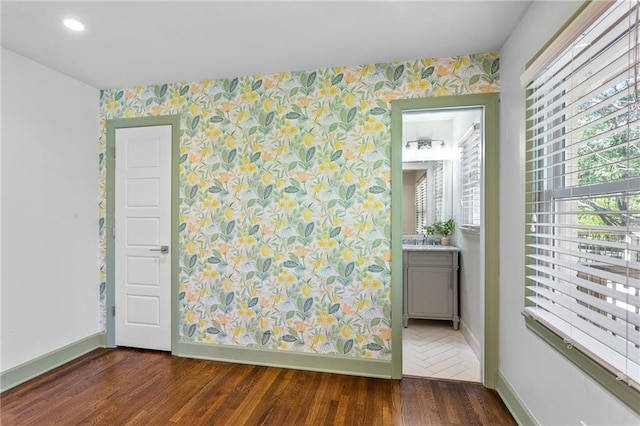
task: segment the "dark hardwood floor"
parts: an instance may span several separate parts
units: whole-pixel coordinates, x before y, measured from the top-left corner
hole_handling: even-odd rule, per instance
[[[99,349],[8,391],[0,394],[0,422],[3,426],[16,425],[67,425],[90,424],[119,425],[389,425],[512,425],[516,423],[495,392],[487,389],[478,384],[409,378],[398,381],[246,365],[173,357],[167,353],[120,348],[116,349]]]

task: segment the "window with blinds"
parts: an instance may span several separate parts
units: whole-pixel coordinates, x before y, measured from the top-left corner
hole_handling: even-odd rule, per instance
[[[480,225],[481,200],[480,196],[481,192],[480,168],[481,154],[481,132],[479,123],[474,123],[470,129],[464,134],[458,145],[461,149],[462,210],[462,227],[469,228],[478,228]]]
[[[416,233],[423,233],[423,227],[427,222],[427,184],[426,173],[415,183],[415,196],[416,218]]]
[[[434,221],[440,221],[444,219],[442,210],[443,204],[444,188],[444,184],[443,180],[444,176],[443,161],[437,161],[433,168],[432,177],[433,175],[433,203]]]
[[[527,82],[527,156],[526,279],[527,285],[525,315],[541,323],[564,340],[567,347],[579,350],[633,388],[640,389],[640,107],[638,83],[638,14],[636,2],[618,1],[593,17],[576,39]]]

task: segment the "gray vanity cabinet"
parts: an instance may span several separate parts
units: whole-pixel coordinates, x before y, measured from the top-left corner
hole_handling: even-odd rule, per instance
[[[458,249],[452,246],[450,250],[439,249],[435,250],[403,250],[403,283],[404,287],[403,326],[407,327],[409,318],[447,320],[453,321],[453,327],[457,330],[459,325],[458,302]]]

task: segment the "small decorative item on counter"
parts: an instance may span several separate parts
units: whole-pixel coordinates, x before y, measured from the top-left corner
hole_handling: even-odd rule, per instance
[[[432,226],[437,234],[441,235],[441,245],[450,245],[450,236],[455,229],[456,224],[454,219],[450,218],[449,220],[445,221],[435,222]]]

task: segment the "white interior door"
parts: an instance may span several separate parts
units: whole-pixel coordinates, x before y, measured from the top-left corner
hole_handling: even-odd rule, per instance
[[[115,253],[116,345],[161,350],[171,350],[171,227],[171,125],[116,129],[116,140]]]

